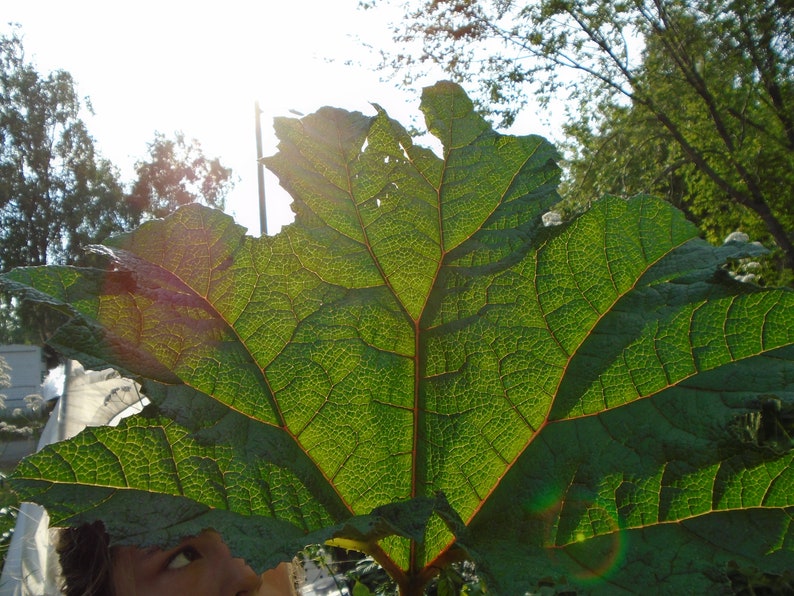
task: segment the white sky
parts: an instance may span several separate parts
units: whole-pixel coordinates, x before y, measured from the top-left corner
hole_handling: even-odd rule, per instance
[[[254,104],[258,99],[261,109],[264,155],[274,154],[276,141],[271,124],[274,116],[294,116],[289,110],[309,114],[325,104],[373,114],[369,101],[378,103],[405,125],[418,116],[419,97],[397,90],[393,84],[380,82],[381,74],[374,69],[375,59],[355,37],[379,47],[391,41],[389,22],[399,18],[400,9],[357,10],[358,0],[230,0],[215,2],[172,0],[121,2],[110,0],[0,0],[0,25],[19,22],[26,54],[42,74],[60,68],[73,74],[80,94],[89,97],[96,115],[86,120],[102,154],[120,168],[124,182],[133,181],[133,162],[146,156],[146,143],[152,141],[156,130],[170,136],[178,130],[199,141],[208,157],[219,157],[224,165],[232,168],[238,180],[226,209],[255,236],[259,233]],[[290,200],[272,175],[266,172],[268,232],[272,234],[291,219]],[[345,66],[348,61],[364,63],[369,66]]]

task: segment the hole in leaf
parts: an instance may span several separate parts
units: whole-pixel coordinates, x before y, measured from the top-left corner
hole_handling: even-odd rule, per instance
[[[750,567],[741,567],[735,562],[731,561],[727,567],[727,574],[734,594],[741,595],[781,595],[794,593],[794,573],[788,571],[781,575],[766,573]]]
[[[794,432],[794,406],[785,403],[778,397],[774,395],[764,395],[748,406],[754,410],[736,417],[730,424],[730,431],[743,442],[761,448],[771,450],[776,453],[783,453],[791,450],[794,446],[792,439]]]

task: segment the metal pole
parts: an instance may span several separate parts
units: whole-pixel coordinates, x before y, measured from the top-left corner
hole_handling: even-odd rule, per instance
[[[259,198],[260,228],[260,237],[267,234],[266,203],[265,198],[264,173],[264,167],[261,161],[263,154],[262,143],[261,124],[260,117],[261,111],[258,100],[255,104],[256,147],[257,151],[258,194]]]
[[[62,394],[59,399],[61,403],[58,405],[59,415],[57,422],[56,433],[56,441],[61,441],[67,439],[66,431],[68,422],[69,406],[70,396],[69,396],[73,370],[73,362],[71,358],[67,358],[64,367],[64,381],[62,390]]]

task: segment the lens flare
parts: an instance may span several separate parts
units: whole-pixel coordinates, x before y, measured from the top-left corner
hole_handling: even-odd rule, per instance
[[[619,568],[625,557],[627,538],[616,517],[605,509],[589,502],[587,512],[592,514],[596,521],[592,525],[597,533],[589,532],[583,530],[576,533],[574,542],[564,547],[565,554],[570,558],[573,576],[581,583],[590,584],[595,584],[608,579],[615,570]]]
[[[571,577],[581,584],[596,584],[607,580],[614,571],[620,567],[625,558],[627,537],[616,514],[591,499],[563,499],[560,493],[547,493],[525,504],[525,513],[542,527],[544,545],[554,561],[567,570]]]

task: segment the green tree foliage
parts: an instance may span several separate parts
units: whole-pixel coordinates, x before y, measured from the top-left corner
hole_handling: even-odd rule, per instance
[[[599,0],[545,0],[535,3],[459,0],[423,0],[409,5],[403,25],[395,34],[404,52],[391,58],[391,67],[412,73],[421,72],[421,63],[439,64],[459,80],[477,82],[482,104],[510,123],[533,91],[546,101],[566,96],[572,101],[570,133],[578,144],[572,174],[575,188],[594,192],[659,192],[684,208],[710,239],[722,238],[739,228],[757,239],[774,241],[789,280],[794,269],[793,218],[790,202],[794,189],[794,8],[786,1],[710,0],[705,2],[685,0],[606,2]],[[576,193],[575,200],[596,198]]]
[[[155,138],[148,146],[148,155],[146,160],[139,161],[136,165],[137,178],[133,186],[129,199],[135,210],[145,218],[166,216],[178,207],[189,203],[196,202],[221,209],[225,207],[225,200],[233,185],[231,170],[223,166],[218,158],[211,159],[205,156],[199,142],[194,139],[188,142],[182,132],[177,132],[172,140],[161,133],[155,133]]]
[[[672,50],[669,31],[655,31],[646,36],[642,78],[657,107],[685,122],[687,138],[697,139],[698,147],[720,178],[741,189],[741,168],[747,167],[745,179],[751,179],[790,238],[794,225],[794,217],[789,198],[794,192],[794,141],[790,111],[794,106],[794,81],[791,70],[775,75],[782,67],[769,63],[766,57],[757,69],[752,56],[776,56],[790,30],[791,20],[771,21],[776,12],[757,3],[735,4],[740,13],[723,15],[711,26],[703,26],[702,20],[681,15],[674,22],[682,51],[676,56]],[[770,245],[773,239],[759,212],[727,197],[725,190],[714,176],[709,177],[675,140],[661,121],[643,105],[617,105],[609,103],[600,107],[597,120],[589,113],[565,128],[572,140],[571,183],[577,187],[570,191],[573,197],[594,197],[609,193],[649,192],[666,198],[684,210],[712,242],[718,242],[737,229]],[[769,272],[764,276],[771,282],[791,281],[792,271]],[[691,85],[675,61],[686,57],[692,61]],[[758,76],[773,80],[766,88]],[[702,89],[693,83],[702,80]]]
[[[753,244],[709,245],[670,203],[649,197],[605,198],[565,225],[543,227],[543,215],[558,201],[556,152],[543,138],[499,135],[481,118],[459,86],[443,82],[424,91],[422,105],[428,128],[443,144],[442,156],[414,144],[410,133],[379,109],[374,117],[327,107],[300,120],[278,119],[279,152],[266,162],[294,198],[295,222],[273,237],[250,238],[228,215],[192,204],[97,248],[110,262],[107,269],[60,267],[18,269],[2,277],[8,287],[74,316],[52,343],[89,366],[114,365],[128,375],[143,377],[153,406],[113,428],[93,428],[22,461],[13,477],[21,497],[45,504],[56,524],[103,518],[119,542],[161,545],[210,526],[221,530],[234,552],[262,568],[289,557],[305,544],[326,541],[370,553],[397,582],[402,595],[419,595],[433,574],[462,559],[472,559],[491,594],[516,595],[542,588],[616,595],[650,587],[663,593],[715,593],[730,588],[738,566],[772,578],[794,568],[794,447],[794,292],[740,284],[723,272],[726,260],[752,256]]]
[[[66,71],[58,71],[43,75],[26,59],[21,38],[14,32],[0,37],[0,273],[24,265],[67,264],[89,264],[85,248],[113,234],[132,229],[144,219],[163,216],[181,204],[197,200],[222,208],[231,184],[231,172],[217,161],[206,158],[197,141],[185,142],[182,133],[172,140],[158,134],[150,145],[148,159],[137,163],[137,180],[128,195],[114,165],[100,155],[81,115],[88,107],[78,94],[74,78]],[[42,342],[58,324],[58,319],[34,306],[12,304],[9,297],[4,296],[0,314],[0,342]]]
[[[20,38],[14,34],[0,38],[0,270],[6,271],[15,266],[79,261],[83,247],[129,227],[131,221],[122,201],[123,191],[112,165],[96,153],[93,140],[80,116],[84,106],[71,75],[63,71],[42,75],[26,60]]]
[[[85,106],[69,73],[60,70],[43,76],[25,58],[21,39],[13,33],[0,38],[0,271],[7,271],[16,266],[55,263],[78,262],[83,258],[85,246],[128,228],[134,223],[125,207],[122,189],[113,166],[99,155],[80,115]],[[15,308],[6,295],[2,312],[4,341],[43,341],[47,330],[57,326],[58,319],[31,304]]]

